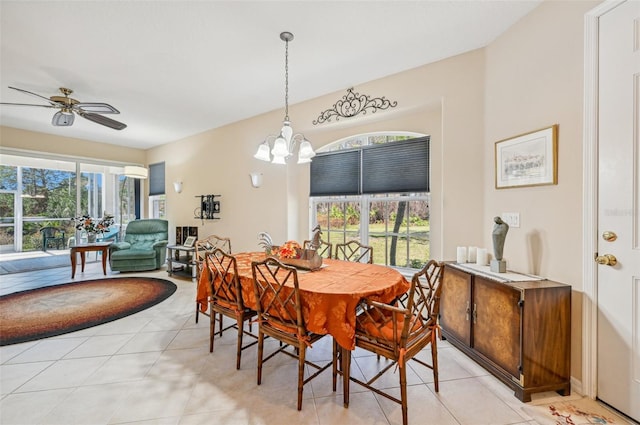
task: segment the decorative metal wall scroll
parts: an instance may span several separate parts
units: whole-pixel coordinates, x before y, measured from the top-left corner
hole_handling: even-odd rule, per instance
[[[337,122],[341,117],[346,118],[350,118],[360,114],[366,114],[368,110],[374,113],[379,109],[383,110],[388,108],[397,106],[397,101],[391,102],[384,97],[375,98],[371,98],[367,95],[361,95],[353,90],[353,88],[349,88],[346,95],[334,104],[332,109],[328,109],[322,112],[317,119],[313,121],[313,125],[317,125],[326,122],[330,122],[334,116]]]

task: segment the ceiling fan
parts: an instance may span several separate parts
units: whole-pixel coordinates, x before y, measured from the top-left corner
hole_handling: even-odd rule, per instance
[[[100,114],[117,114],[121,113],[117,109],[110,105],[105,103],[93,103],[81,102],[68,96],[73,93],[73,90],[62,87],[59,89],[63,96],[52,96],[48,98],[26,90],[10,86],[8,88],[43,99],[49,103],[47,105],[0,102],[3,105],[31,106],[60,109],[53,115],[52,122],[52,126],[69,126],[73,125],[74,119],[74,113],[84,118],[94,122],[116,130],[121,130],[127,127],[127,125]]]

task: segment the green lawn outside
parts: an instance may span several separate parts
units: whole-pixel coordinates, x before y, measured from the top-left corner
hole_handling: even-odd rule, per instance
[[[430,248],[429,239],[430,227],[428,222],[424,225],[419,226],[411,225],[411,236],[409,244],[409,258],[410,264],[405,264],[406,251],[407,247],[406,242],[406,237],[399,236],[397,241],[396,256],[397,260],[395,266],[402,267],[408,267],[419,269],[430,259]],[[385,260],[385,252],[390,249],[391,237],[385,235],[385,227],[384,223],[369,224],[369,244],[373,247],[374,259],[374,264],[388,264]],[[348,225],[346,239],[357,239],[358,229],[358,225]],[[334,244],[342,242],[343,235],[342,232],[328,232],[333,234],[329,240]],[[407,226],[403,226],[405,230]]]

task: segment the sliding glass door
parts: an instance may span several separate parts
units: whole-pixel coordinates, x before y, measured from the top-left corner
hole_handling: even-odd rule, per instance
[[[35,156],[4,154],[0,155],[0,252],[17,252],[38,250],[42,249],[42,236],[39,231],[44,227],[52,226],[64,231],[67,242],[70,237],[77,237],[73,218],[82,215],[100,218],[107,214],[114,216],[116,223],[112,232],[118,233],[129,221],[136,218],[136,205],[140,200],[140,184],[133,179],[124,178],[123,166],[119,164],[107,164],[69,158],[44,158]]]

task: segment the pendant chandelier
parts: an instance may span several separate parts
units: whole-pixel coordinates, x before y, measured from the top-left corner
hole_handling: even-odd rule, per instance
[[[279,136],[270,135],[260,144],[254,157],[258,159],[276,164],[286,164],[286,159],[292,156],[296,145],[299,143],[298,156],[298,164],[307,163],[311,162],[311,158],[316,155],[309,141],[305,139],[303,135],[299,133],[294,135],[288,115],[288,44],[294,37],[292,33],[288,32],[281,32],[280,37],[285,43],[285,115],[283,123]],[[273,149],[270,148],[270,142],[273,142]]]

